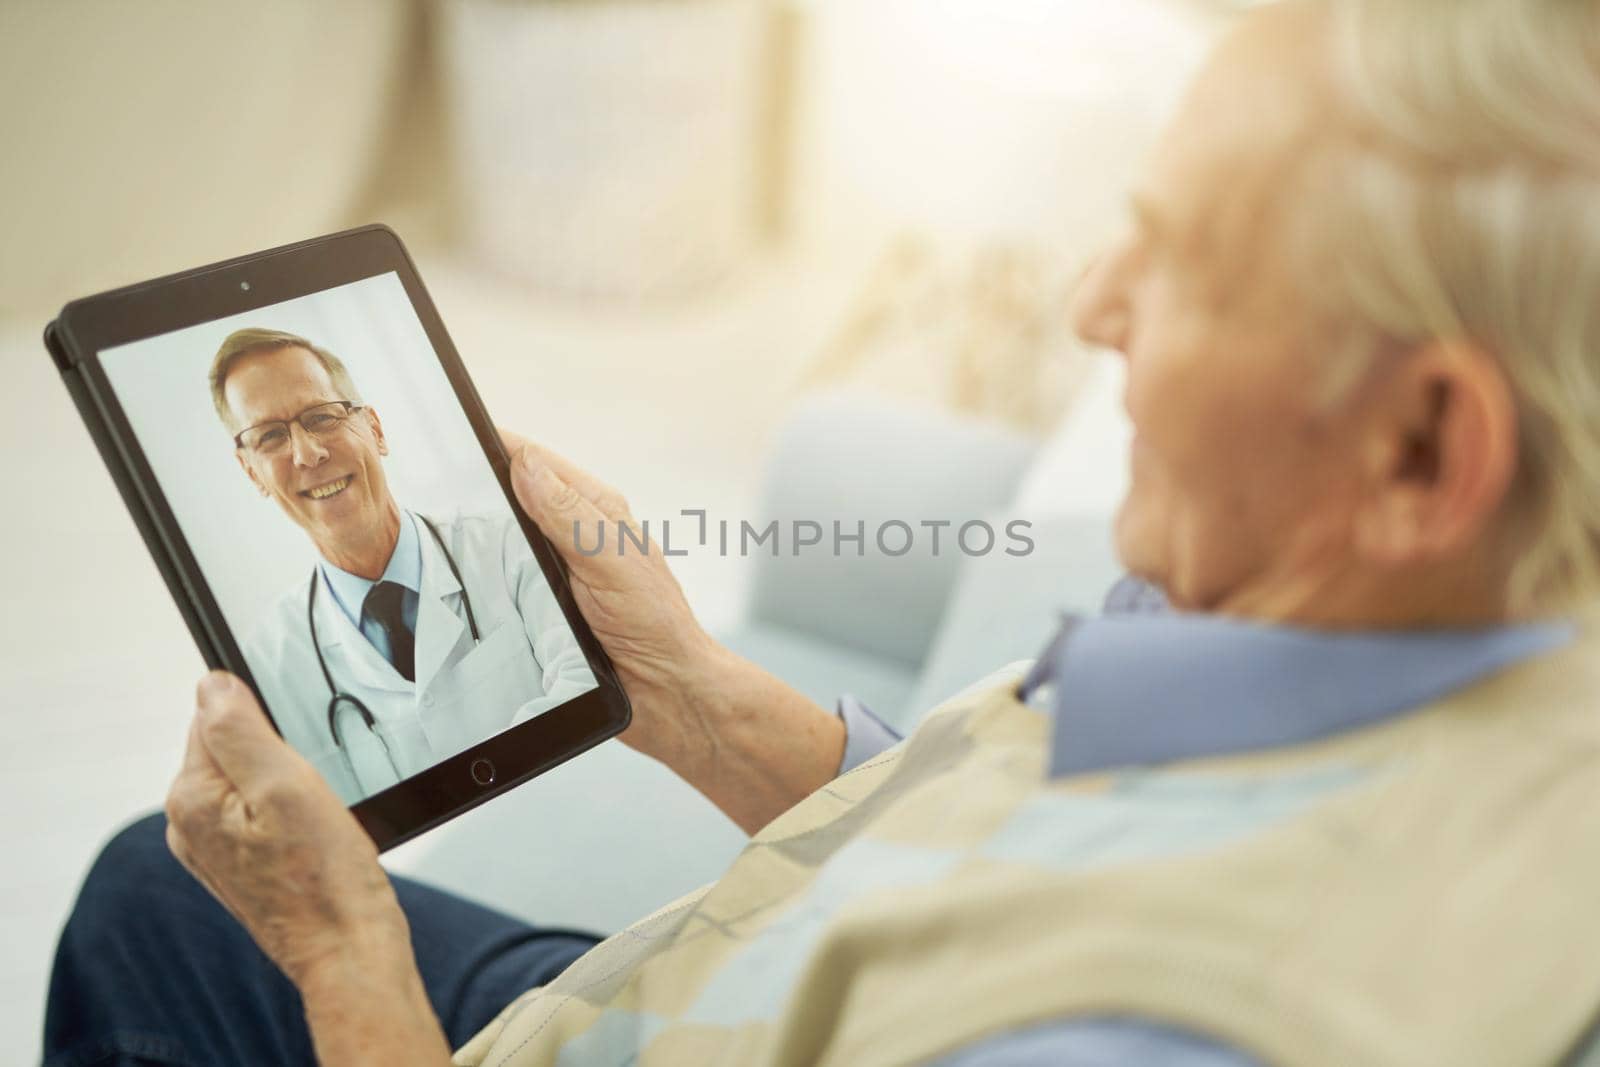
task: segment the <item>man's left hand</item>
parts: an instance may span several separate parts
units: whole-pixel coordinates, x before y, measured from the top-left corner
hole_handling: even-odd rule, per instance
[[[167,797],[167,841],[173,853],[247,929],[257,943],[297,985],[303,985],[320,968],[337,965],[354,950],[409,948],[408,927],[369,837],[311,765],[277,736],[248,688],[230,673],[213,672],[201,680],[185,761]]]
[[[230,673],[212,672],[201,681],[185,761],[167,799],[169,848],[246,928],[256,942],[300,990],[319,1063],[445,1064],[450,1050],[429,1001],[411,949],[408,925],[370,838],[312,766],[277,736],[248,688]]]

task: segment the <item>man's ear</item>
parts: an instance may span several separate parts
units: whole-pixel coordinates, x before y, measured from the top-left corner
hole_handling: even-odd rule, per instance
[[[371,428],[374,434],[379,454],[387,457],[389,451],[379,416],[374,407],[366,405],[363,409],[364,414],[368,417]]]
[[[254,467],[246,457],[243,449],[236,447],[234,453],[236,460],[247,475],[261,496],[265,498],[270,495],[267,487],[257,473]]]
[[[1429,562],[1463,554],[1481,543],[1497,523],[1514,475],[1518,457],[1516,408],[1511,386],[1497,360],[1475,344],[1434,341],[1397,358],[1397,366],[1368,387],[1371,417],[1365,429],[1368,491],[1354,524],[1358,546],[1370,559],[1392,566]]]

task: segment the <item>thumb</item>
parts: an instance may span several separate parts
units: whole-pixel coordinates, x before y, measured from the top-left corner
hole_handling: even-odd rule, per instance
[[[569,564],[589,559],[596,553],[579,551],[580,544],[594,545],[603,534],[605,517],[591,501],[557,475],[551,467],[520,458],[513,470],[513,484],[519,503]]]
[[[228,672],[212,671],[201,680],[197,692],[199,708],[196,723],[198,739],[221,772],[247,800],[256,796],[292,764],[294,756],[274,730],[255,697],[241,681]]]

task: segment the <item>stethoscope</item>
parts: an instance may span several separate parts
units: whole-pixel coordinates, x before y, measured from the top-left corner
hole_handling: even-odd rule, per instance
[[[375,729],[375,717],[365,703],[358,697],[335,686],[319,642],[315,617],[316,590],[320,579],[320,567],[313,570],[307,601],[307,619],[312,644],[322,673],[331,695],[327,708],[328,728],[337,748],[344,749],[336,718],[342,703],[355,710],[367,728],[381,743],[398,779],[401,775],[386,741]],[[461,598],[474,644],[480,643],[481,639],[469,595],[455,561],[433,523],[424,516],[417,515],[434,539],[444,556],[450,571],[461,591]]]

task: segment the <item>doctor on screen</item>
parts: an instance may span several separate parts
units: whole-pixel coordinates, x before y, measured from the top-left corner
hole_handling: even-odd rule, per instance
[[[315,764],[347,804],[366,797],[520,722],[596,687],[594,677],[509,507],[504,515],[431,518],[397,505],[386,480],[383,459],[390,451],[377,412],[364,404],[345,367],[335,356],[303,338],[274,330],[243,329],[226,338],[212,363],[209,382],[217,412],[233,437],[236,459],[255,487],[308,535],[320,558],[307,563],[306,577],[283,595],[242,647],[245,658],[286,740]]]

